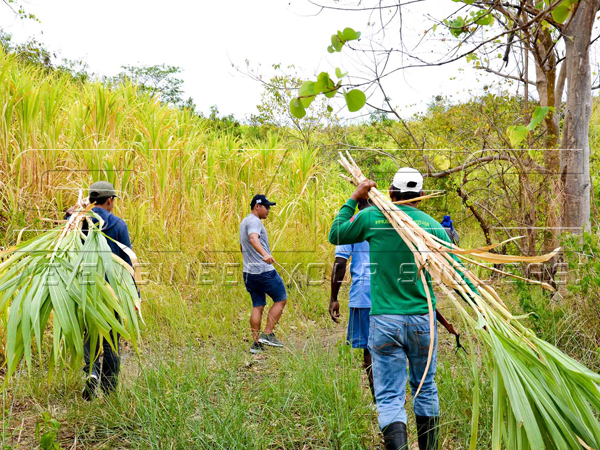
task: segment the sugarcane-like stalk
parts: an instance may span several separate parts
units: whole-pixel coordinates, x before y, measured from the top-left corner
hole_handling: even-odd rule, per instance
[[[493,288],[480,280],[474,273],[452,258],[451,254],[470,262],[466,255],[495,263],[522,261],[529,262],[544,262],[555,256],[559,249],[542,256],[519,256],[494,254],[487,251],[500,244],[469,250],[465,250],[441,240],[421,228],[405,213],[375,188],[371,188],[368,194],[370,200],[384,215],[413,254],[427,297],[431,333],[433,337],[435,324],[432,302],[424,271],[428,273],[488,349],[489,354],[485,361],[489,367],[494,389],[492,449],[501,450],[502,440],[509,450],[551,449],[570,450],[580,448],[600,449],[600,425],[597,418],[600,411],[600,376],[566,355],[555,347],[539,338],[515,318]],[[351,174],[355,186],[366,179],[348,152],[345,158],[340,152],[340,164]],[[434,342],[431,338],[426,369],[415,396],[419,393],[431,362]],[[540,284],[547,289],[552,289],[549,285],[515,276],[528,282]],[[463,280],[468,279],[477,290],[473,290]],[[458,301],[457,293],[465,302]],[[464,306],[470,306],[471,313]]]

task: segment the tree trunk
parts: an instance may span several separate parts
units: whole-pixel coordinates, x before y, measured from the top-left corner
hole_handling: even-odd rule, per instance
[[[556,108],[557,103],[560,107],[560,101],[564,85],[564,63],[561,67],[561,73],[557,78],[558,60],[554,46],[554,41],[549,30],[542,28],[536,36],[530,40],[530,46],[534,57],[536,72],[536,85],[540,100],[540,106],[556,107],[554,112],[551,108],[545,118],[546,133],[545,140],[544,165],[547,172],[540,181],[536,176],[536,181],[542,184],[542,193],[539,199],[545,218],[545,228],[543,232],[543,241],[541,249],[543,253],[549,253],[559,246],[559,236],[561,221],[560,213],[563,202],[562,188],[559,181],[560,165],[560,153],[558,149],[560,129],[559,124],[559,114],[560,108]],[[555,257],[544,264],[542,279],[554,285],[554,278],[559,257]]]
[[[556,95],[561,95],[557,91],[557,71],[558,63],[552,37],[548,30],[542,29],[532,40],[531,45],[534,57],[536,69],[536,86],[540,100],[540,106],[545,106],[554,107]],[[545,145],[546,149],[553,149],[557,148],[559,139],[559,122],[557,113],[556,115],[551,109],[545,117],[546,131]],[[559,164],[558,152],[549,152],[544,157],[545,163],[545,167],[554,174],[558,174]]]
[[[592,111],[591,72],[589,54],[591,35],[596,13],[600,6],[600,0],[580,0],[574,14],[564,31],[566,50],[567,90],[566,113],[564,123],[561,157],[561,180],[564,196],[564,207],[562,221],[563,231],[579,234],[590,227],[590,170],[589,125]]]

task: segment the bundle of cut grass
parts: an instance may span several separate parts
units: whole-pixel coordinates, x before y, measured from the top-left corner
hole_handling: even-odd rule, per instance
[[[479,337],[487,351],[485,361],[493,386],[493,424],[492,449],[499,450],[504,447],[511,450],[574,449],[600,449],[600,425],[597,418],[600,411],[600,376],[566,355],[554,346],[540,339],[513,316],[492,287],[483,282],[472,272],[455,261],[449,254],[471,261],[463,256],[468,254],[487,261],[498,263],[519,261],[540,262],[549,260],[557,251],[538,257],[523,257],[500,255],[487,252],[491,247],[464,250],[440,240],[420,227],[406,214],[375,188],[369,191],[369,198],[384,214],[414,255],[422,283],[427,284],[424,269],[430,274],[432,281],[447,295],[469,326]],[[366,179],[348,152],[346,159],[340,152],[340,163],[351,175],[356,185]],[[475,449],[477,433],[477,421],[473,419],[471,449]],[[431,328],[435,327],[432,300],[428,297]],[[478,417],[478,397],[474,395],[474,419]],[[471,281],[478,291],[473,291],[464,281],[463,277]],[[429,354],[428,369],[433,349],[432,339]],[[465,301],[458,301],[457,294]]]
[[[112,252],[102,231],[103,220],[93,212],[92,205],[86,207],[81,206],[63,226],[49,231],[5,251],[0,254],[5,259],[0,265],[0,314],[4,337],[3,348],[7,369],[3,389],[24,357],[29,369],[32,365],[32,348],[34,339],[41,360],[44,334],[51,318],[52,325],[51,351],[48,358],[50,376],[55,367],[59,368],[69,364],[74,367],[82,366],[85,335],[89,336],[91,355],[95,354],[101,347],[102,339],[107,339],[112,344],[109,333],[118,333],[132,342],[135,349],[139,333],[138,313],[140,309],[138,292],[133,278],[139,276],[130,265]],[[128,253],[135,265],[135,254],[127,248]],[[84,221],[87,225],[87,233],[82,230]],[[97,223],[93,223],[92,217],[98,219]]]

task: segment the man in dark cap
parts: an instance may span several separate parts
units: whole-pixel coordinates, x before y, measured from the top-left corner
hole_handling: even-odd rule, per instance
[[[112,214],[116,198],[119,198],[112,184],[105,181],[99,181],[92,184],[89,188],[89,204],[96,204],[91,210],[103,220],[102,232],[111,239],[106,239],[111,251],[133,267],[131,259],[114,240],[131,249],[131,243],[127,226],[124,220]],[[99,385],[105,394],[109,394],[115,390],[117,384],[120,367],[120,357],[108,341],[103,340],[103,352],[102,363],[98,355],[90,355],[90,344],[89,337],[86,337],[84,352],[85,364],[84,371],[87,376],[86,384],[82,395],[84,399],[89,400],[95,397]],[[119,335],[114,336],[111,330],[111,338],[114,348],[119,349]],[[67,210],[67,217],[73,213],[76,207]],[[97,219],[93,218],[93,222],[97,223]]]
[[[263,195],[255,195],[250,203],[251,211],[242,221],[240,227],[240,247],[243,258],[243,275],[246,288],[252,299],[253,308],[250,319],[253,341],[250,351],[255,354],[264,350],[266,345],[276,347],[283,347],[282,343],[276,337],[273,330],[281,317],[287,300],[287,293],[283,281],[273,266],[275,262],[270,250],[267,232],[261,221],[268,217],[270,210],[276,203],[270,201]],[[264,330],[261,334],[261,326],[263,311],[266,304],[266,295],[270,296],[274,303],[269,310],[267,324]]]

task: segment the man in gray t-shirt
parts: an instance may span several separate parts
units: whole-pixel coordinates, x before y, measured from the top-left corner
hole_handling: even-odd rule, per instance
[[[266,229],[259,218],[251,212],[242,222],[240,226],[240,243],[243,256],[243,273],[258,274],[274,270],[272,262],[268,263],[264,260],[262,255],[251,245],[250,238],[250,234],[257,234],[260,244],[268,256],[271,253]],[[273,258],[269,256],[270,260]]]
[[[287,293],[281,278],[273,266],[275,261],[271,254],[267,232],[261,221],[268,217],[270,209],[275,203],[271,202],[263,195],[255,195],[252,200],[250,214],[244,218],[240,225],[240,247],[243,258],[243,273],[245,285],[252,299],[253,308],[250,319],[253,341],[250,351],[257,354],[264,349],[264,345],[279,347],[284,346],[275,336],[273,329],[280,319],[287,300]],[[261,326],[263,311],[266,304],[266,295],[270,296],[274,303],[268,312],[268,318],[265,331],[261,334]]]

